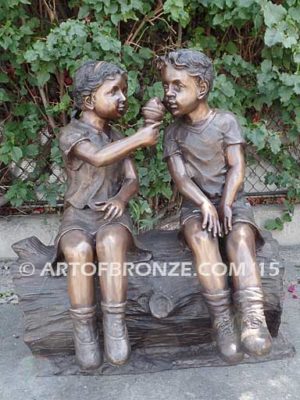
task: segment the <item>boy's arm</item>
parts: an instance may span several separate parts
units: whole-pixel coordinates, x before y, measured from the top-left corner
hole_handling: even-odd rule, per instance
[[[225,151],[227,162],[228,167],[228,171],[226,177],[224,189],[219,209],[219,214],[222,225],[223,223],[225,234],[227,234],[232,228],[232,213],[231,208],[237,194],[244,182],[245,170],[244,150],[242,144],[235,144],[226,147]]]
[[[156,144],[159,137],[159,132],[158,127],[161,123],[159,122],[139,129],[136,134],[116,141],[109,144],[100,149],[88,140],[84,140],[75,145],[73,149],[73,153],[76,157],[97,167],[105,166],[111,164],[124,158],[137,149],[138,147],[151,146]]]
[[[139,184],[137,172],[134,163],[130,158],[126,158],[123,163],[124,173],[124,180],[121,188],[117,194],[112,198],[105,202],[105,206],[100,204],[98,209],[101,211],[106,211],[104,219],[111,219],[120,217],[123,213],[130,199],[138,192],[139,188]],[[95,205],[98,206],[97,202]]]
[[[190,178],[187,173],[183,160],[180,154],[175,154],[167,158],[168,166],[171,176],[175,183],[178,189],[183,196],[191,200],[199,206],[203,215],[202,228],[213,232],[214,238],[218,233],[219,237],[221,234],[221,230],[217,212],[215,208],[209,200],[194,182]]]

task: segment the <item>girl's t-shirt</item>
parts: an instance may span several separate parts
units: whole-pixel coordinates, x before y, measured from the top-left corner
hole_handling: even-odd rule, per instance
[[[122,139],[122,135],[110,128],[108,133],[101,132],[87,124],[77,119],[72,119],[70,123],[61,129],[59,140],[59,146],[62,152],[67,176],[67,189],[65,195],[65,205],[69,204],[76,208],[82,209],[86,206],[95,210],[95,202],[103,202],[116,195],[119,191],[122,185],[124,177],[124,159],[106,166],[96,167],[89,163],[76,157],[73,151],[75,145],[82,141],[89,141],[95,145],[100,149],[111,142]]]

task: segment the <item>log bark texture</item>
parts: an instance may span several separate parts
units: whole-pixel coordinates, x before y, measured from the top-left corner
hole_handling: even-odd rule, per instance
[[[176,364],[180,369],[180,359],[193,359],[196,353],[198,361],[190,366],[215,365],[212,360],[218,359],[216,352],[210,353],[212,347],[211,328],[209,316],[201,294],[201,289],[194,270],[191,252],[180,244],[177,237],[177,231],[159,231],[153,230],[138,237],[152,252],[153,256],[150,265],[142,260],[129,265],[128,303],[126,317],[133,353],[131,366],[124,367],[126,373],[139,373],[142,353],[146,370],[154,371],[173,368]],[[16,291],[20,298],[20,305],[24,313],[24,340],[34,354],[58,357],[74,354],[71,322],[68,311],[69,306],[66,277],[62,276],[52,277],[45,272],[45,264],[52,256],[53,248],[42,244],[37,238],[33,237],[16,243],[13,247],[19,258],[14,267],[14,279]],[[263,269],[262,279],[265,298],[265,311],[268,327],[273,337],[277,336],[281,319],[283,291],[283,270],[278,251],[278,244],[268,232],[263,232],[266,243],[257,253],[257,260]],[[20,266],[27,262],[33,263],[36,269],[34,276],[26,276],[20,273]],[[159,354],[163,360],[158,368],[150,368],[148,358]],[[285,345],[278,349],[280,355],[291,355],[293,350]],[[101,313],[99,308],[99,328],[101,332]],[[114,371],[113,367],[107,367],[102,371]],[[61,371],[68,369],[64,363]],[[98,304],[101,297],[98,289]],[[279,268],[276,275],[274,267]],[[98,279],[94,280],[98,288]],[[204,356],[199,364],[199,357]],[[216,363],[223,364],[220,360]]]

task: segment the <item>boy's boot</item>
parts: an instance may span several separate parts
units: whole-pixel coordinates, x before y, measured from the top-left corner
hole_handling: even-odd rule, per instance
[[[228,363],[232,364],[240,362],[243,358],[244,355],[240,348],[240,339],[235,324],[235,320],[231,308],[231,301],[230,290],[218,290],[218,291],[207,293],[202,293],[209,311],[210,316],[212,320],[212,324],[218,349],[220,353],[221,358]]]
[[[70,313],[73,324],[73,330],[75,349],[76,359],[81,368],[86,369],[96,369],[102,364],[102,356],[100,351],[99,340],[96,321],[96,305],[91,307],[77,308],[70,308]]]
[[[267,327],[264,313],[263,292],[261,287],[251,287],[239,290],[234,293],[234,302],[239,306],[241,315],[241,341],[244,349],[248,354],[256,356],[265,355],[271,351],[272,343],[272,339]]]
[[[130,347],[128,333],[125,321],[125,314],[126,302],[122,303],[114,304],[110,304],[102,302],[101,301],[101,305],[103,317],[103,324],[104,346],[106,356],[109,362],[115,365],[121,365],[125,363],[128,359],[130,355]]]

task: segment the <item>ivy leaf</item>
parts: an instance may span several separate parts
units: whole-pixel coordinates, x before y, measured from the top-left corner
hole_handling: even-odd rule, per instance
[[[289,102],[293,94],[293,89],[289,87],[283,86],[281,86],[278,91],[278,93],[282,102],[285,103]]]
[[[127,95],[130,96],[131,96],[137,91],[139,87],[138,78],[138,72],[136,71],[129,71],[128,76],[128,91]]]
[[[190,18],[189,14],[185,11],[184,6],[184,1],[182,0],[166,0],[163,6],[165,13],[170,14],[171,18],[178,23],[179,21],[183,28],[184,28],[189,24]]]
[[[225,50],[230,54],[236,54],[238,50],[238,49],[235,43],[231,41],[227,43]]]
[[[82,5],[84,6],[80,7],[78,14],[78,19],[83,19],[89,15],[90,9],[89,5]]]
[[[39,148],[37,144],[30,144],[26,146],[25,151],[25,155],[28,157],[34,157],[38,155],[39,153]]]
[[[117,26],[119,22],[120,22],[122,18],[122,14],[118,13],[114,13],[116,14],[112,14],[110,17],[113,24]]]
[[[289,212],[285,212],[282,217],[283,218],[281,218],[283,222],[290,222],[292,221],[292,217]]]
[[[285,38],[283,42],[283,46],[286,48],[291,48],[298,43],[298,37],[297,33],[291,34],[293,33],[289,33]]]
[[[264,226],[268,230],[283,230],[283,223],[281,219],[279,218],[277,218],[273,220],[267,220]]]
[[[266,74],[270,72],[271,70],[272,72],[272,61],[270,60],[264,60],[261,64],[261,68],[262,72]]]
[[[14,162],[18,162],[23,156],[23,154],[21,148],[14,146],[11,151],[11,157]]]
[[[11,102],[12,100],[10,96],[8,94],[4,89],[0,88],[0,103],[7,102]]]
[[[253,5],[253,0],[237,0],[237,4],[238,6],[247,8]]]
[[[153,52],[151,49],[144,47],[142,47],[139,51],[139,57],[140,55],[143,59],[147,60],[152,58],[154,53]]]
[[[163,98],[164,94],[164,92],[163,87],[161,82],[155,82],[152,86],[148,87],[148,90],[147,90],[149,98],[158,97],[161,99]]]
[[[280,151],[281,147],[281,142],[280,138],[276,135],[271,135],[268,140],[271,150],[273,154],[277,154]]]
[[[293,56],[295,63],[296,63],[300,64],[300,52],[296,53],[293,55]]]
[[[264,37],[265,43],[268,47],[271,47],[278,43],[281,43],[283,40],[284,38],[283,33],[274,28],[271,29],[267,28],[265,34],[265,39]]]
[[[297,22],[300,23],[300,6],[296,7],[293,7],[289,8],[288,12],[292,19],[293,19]]]
[[[8,83],[9,81],[8,75],[4,73],[0,73],[0,83]]]
[[[267,133],[266,129],[262,126],[263,127],[258,127],[251,130],[247,136],[248,136],[252,143],[256,146],[258,150],[260,150],[264,148],[267,135]]]
[[[264,16],[265,24],[269,27],[279,22],[286,16],[287,12],[285,8],[281,5],[277,5],[272,3],[273,2],[268,1],[266,5],[264,7]]]
[[[42,87],[47,83],[50,78],[50,75],[48,71],[41,71],[39,72],[38,72],[36,76],[37,76],[37,80],[38,86]]]

